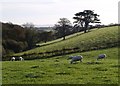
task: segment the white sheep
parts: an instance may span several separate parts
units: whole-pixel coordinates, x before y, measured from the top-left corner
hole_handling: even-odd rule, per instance
[[[22,61],[24,60],[23,57],[19,57],[19,60]]]
[[[15,61],[15,57],[13,57],[12,56],[11,61]]]
[[[82,62],[83,56],[79,55],[81,56],[69,56],[68,60],[69,59],[71,59],[70,63],[72,64],[74,62],[78,61]]]
[[[23,57],[13,57],[12,56],[11,61],[15,61],[18,60],[23,61],[24,60]]]
[[[97,60],[101,59],[105,59],[106,58],[106,54],[100,54],[99,56],[98,54]]]

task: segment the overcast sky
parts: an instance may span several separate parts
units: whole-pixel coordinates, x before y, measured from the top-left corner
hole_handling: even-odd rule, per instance
[[[54,25],[59,19],[60,18],[68,18],[71,22],[75,21],[71,18],[73,18],[75,13],[80,12],[84,10],[94,10],[94,12],[100,15],[100,17],[102,24],[118,23],[118,1],[120,0],[0,0],[1,7],[0,8],[0,21],[5,22],[10,22],[21,25],[22,24],[27,22],[31,22],[36,25]]]

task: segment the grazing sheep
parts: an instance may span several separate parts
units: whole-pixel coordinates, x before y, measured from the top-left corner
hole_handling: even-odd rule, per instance
[[[15,57],[13,57],[12,56],[11,61],[15,61]]]
[[[19,57],[19,60],[21,61],[25,60],[21,57]]]
[[[21,61],[25,60],[21,57],[13,57],[12,56],[11,61],[17,61],[17,60]]]
[[[100,54],[99,56],[98,54],[97,60],[106,58],[106,54]]]
[[[73,59],[69,62],[72,64],[74,62],[78,61],[82,62],[83,56],[79,55],[81,56],[71,56],[67,59]]]

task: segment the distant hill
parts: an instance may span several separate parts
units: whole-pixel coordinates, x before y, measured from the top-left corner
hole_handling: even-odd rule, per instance
[[[53,27],[55,25],[51,24],[45,24],[41,25],[33,25],[36,27]]]
[[[53,26],[55,26],[51,24],[48,24],[44,25],[34,25],[35,29],[39,31],[53,31]]]
[[[53,31],[53,27],[35,27],[34,29],[38,31],[42,31],[40,32],[45,31]]]

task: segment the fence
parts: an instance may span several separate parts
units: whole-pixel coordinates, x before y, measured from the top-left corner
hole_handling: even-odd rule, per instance
[[[26,60],[31,60],[36,59],[49,58],[50,57],[63,55],[72,53],[81,52],[95,50],[103,49],[113,47],[118,46],[118,42],[112,44],[110,43],[108,43],[106,47],[106,45],[99,46],[98,44],[98,46],[90,47],[84,48],[86,49],[77,47],[71,48],[64,48],[60,50],[46,51],[46,52],[32,53],[20,55]],[[11,56],[7,56],[2,59],[4,60],[10,60],[10,57],[13,57]]]

